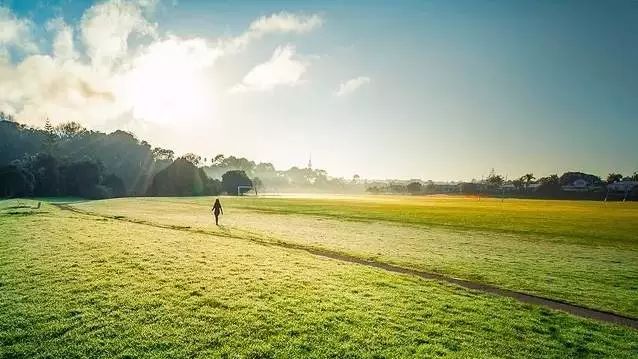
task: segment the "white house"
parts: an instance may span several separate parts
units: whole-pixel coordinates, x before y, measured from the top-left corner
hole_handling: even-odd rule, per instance
[[[566,185],[561,187],[563,191],[582,192],[584,192],[594,190],[600,188],[599,186],[594,186],[593,184],[586,180],[581,178],[576,180],[569,185]]]

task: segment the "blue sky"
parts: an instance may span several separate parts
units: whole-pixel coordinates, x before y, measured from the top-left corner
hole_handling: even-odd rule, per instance
[[[445,180],[480,178],[493,168],[511,178],[530,171],[542,175],[578,169],[603,175],[613,170],[628,174],[638,169],[638,158],[635,146],[638,125],[638,3],[633,1],[594,2],[580,1],[348,1],[136,1],[114,0],[98,3],[83,1],[0,1],[11,24],[28,24],[20,39],[4,40],[5,68],[0,70],[0,86],[25,87],[25,81],[42,81],[45,88],[65,88],[54,97],[35,89],[0,98],[0,107],[15,113],[20,121],[38,125],[44,116],[76,119],[91,127],[108,131],[123,126],[154,144],[208,155],[222,152],[272,162],[278,167],[304,166],[311,151],[315,164],[336,175],[349,177],[356,173],[369,178],[415,178]],[[74,85],[87,82],[100,96],[70,100],[59,93],[78,97]],[[97,21],[114,9],[127,21]],[[45,80],[19,74],[34,65]],[[103,28],[109,25],[131,27],[123,33]],[[113,36],[120,36],[111,49],[98,43],[113,40]],[[54,55],[56,39],[65,45]],[[70,42],[73,51],[62,55]],[[124,35],[126,49],[118,47]],[[32,41],[34,47],[18,46]]]

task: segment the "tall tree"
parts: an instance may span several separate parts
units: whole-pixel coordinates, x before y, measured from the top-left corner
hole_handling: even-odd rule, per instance
[[[83,126],[76,122],[70,121],[72,122],[67,122],[59,125],[55,128],[59,136],[63,138],[72,138],[87,132],[87,131]]]
[[[225,158],[226,157],[222,154],[216,154],[211,161],[212,162],[211,165],[221,165]]]
[[[607,179],[607,184],[610,184],[621,181],[623,177],[622,174],[616,173],[609,173]]]
[[[160,147],[157,147],[153,148],[152,153],[153,158],[157,161],[172,161],[174,158],[174,151],[173,151],[169,149],[165,149]]]
[[[528,173],[524,175],[521,178],[525,184],[525,190],[528,190],[529,186],[531,183],[535,178],[533,174],[534,173]]]
[[[46,135],[45,146],[48,153],[53,153],[55,144],[58,138],[57,134],[56,134],[54,126],[53,126],[48,118],[47,118],[45,123],[44,130],[44,131]]]
[[[537,192],[545,194],[555,195],[560,192],[561,188],[561,180],[556,174],[552,174],[552,175],[545,177],[540,178],[538,182],[539,182],[539,186]]]
[[[57,159],[49,153],[39,153],[36,155],[31,157],[27,166],[33,175],[35,183],[34,190],[34,196],[56,196],[60,194],[60,182],[59,163]]]
[[[193,153],[188,153],[184,155],[181,158],[189,162],[195,166],[197,166],[200,164],[201,160],[201,156],[197,155]]]
[[[497,188],[501,186],[504,182],[504,178],[500,175],[496,174],[493,169],[492,170],[486,180],[489,186],[493,188]]]

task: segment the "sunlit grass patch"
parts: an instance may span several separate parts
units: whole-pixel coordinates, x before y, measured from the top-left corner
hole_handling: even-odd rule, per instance
[[[597,356],[630,357],[637,351],[638,335],[636,331],[577,318],[493,296],[474,293],[460,288],[313,256],[304,252],[256,244],[249,241],[93,217],[47,207],[47,216],[1,217],[0,266],[0,357],[186,357],[199,356],[222,357],[432,357],[446,355],[465,357],[503,356],[518,357],[558,357],[592,355]]]
[[[574,201],[505,200],[446,197],[369,197],[294,198],[222,198],[226,210],[221,229],[214,226],[210,212],[211,198],[159,198],[123,199],[82,203],[74,206],[83,210],[169,225],[186,227],[227,235],[248,236],[333,250],[358,256],[492,284],[507,288],[559,299],[590,307],[638,316],[638,244],[635,237],[638,232],[638,209],[634,203],[609,203]]]

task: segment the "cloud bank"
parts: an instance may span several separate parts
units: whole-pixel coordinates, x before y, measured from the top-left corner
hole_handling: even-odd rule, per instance
[[[17,48],[26,52],[33,52],[37,51],[37,47],[30,35],[30,29],[32,25],[30,21],[25,19],[19,19],[8,9],[0,6],[0,60],[4,59],[8,62],[8,49],[12,47]]]
[[[279,33],[304,34],[323,25],[323,18],[317,14],[305,15],[282,12],[259,18],[250,23],[246,30],[235,37],[219,38],[192,37],[186,38],[161,32],[152,17],[158,0],[109,0],[89,7],[76,24],[68,24],[58,18],[51,19],[43,26],[51,36],[49,52],[41,52],[33,39],[34,25],[30,20],[17,17],[8,8],[0,7],[0,110],[14,115],[19,122],[41,126],[48,117],[53,122],[77,121],[87,126],[94,127],[125,116],[140,120],[162,123],[182,119],[211,120],[212,77],[209,71],[220,57],[238,55],[252,43],[270,34]],[[278,86],[292,86],[299,83],[308,65],[296,53],[294,46],[278,46],[270,60],[256,66],[243,77],[235,92],[270,90]]]

